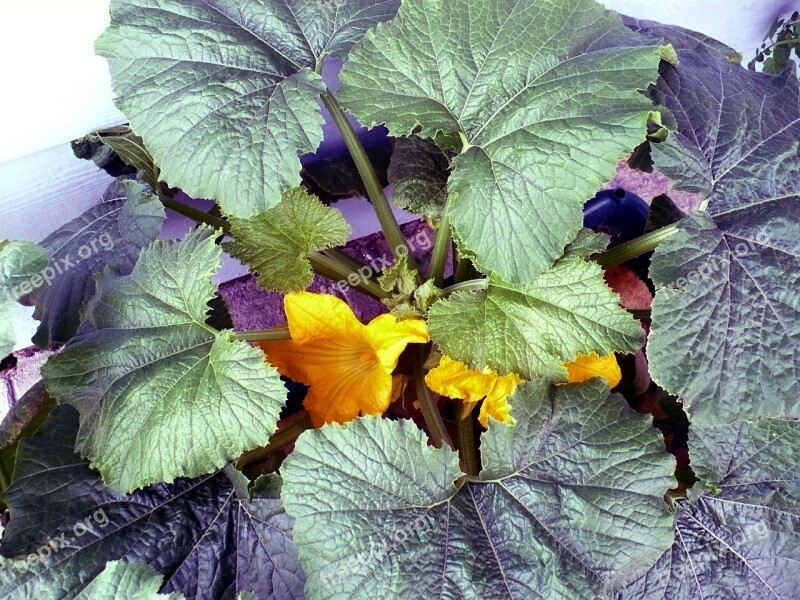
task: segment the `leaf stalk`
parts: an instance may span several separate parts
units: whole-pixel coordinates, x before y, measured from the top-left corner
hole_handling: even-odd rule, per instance
[[[598,254],[594,255],[594,259],[602,268],[607,269],[622,264],[641,255],[656,249],[662,243],[674,235],[677,231],[677,224],[672,224],[610,249]]]
[[[420,346],[416,352],[414,364],[414,375],[417,398],[426,424],[436,447],[440,448],[445,444],[453,448],[453,443],[447,431],[440,413],[432,395],[425,382],[425,376],[424,367],[428,354],[426,346]]]
[[[365,186],[368,197],[378,218],[391,251],[396,260],[406,254],[409,267],[413,270],[419,271],[418,266],[396,219],[373,166],[355,130],[333,94],[327,91],[322,95],[322,102],[329,111],[343,138]]]

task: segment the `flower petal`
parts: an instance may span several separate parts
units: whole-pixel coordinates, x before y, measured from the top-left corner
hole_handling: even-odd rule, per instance
[[[366,335],[375,351],[382,365],[391,371],[396,368],[398,359],[408,344],[413,343],[427,343],[429,338],[425,321],[421,319],[414,319],[398,320],[394,315],[384,314],[373,319],[366,327]]]
[[[499,421],[513,424],[514,420],[510,415],[510,406],[507,400],[524,380],[514,374],[502,376],[487,368],[482,371],[469,369],[467,365],[443,355],[439,365],[427,374],[426,383],[435,392],[451,398],[458,398],[468,402],[477,402],[485,398],[480,410],[479,419],[483,426],[488,428],[488,419],[490,415]]]
[[[399,357],[408,343],[423,343],[429,341],[425,323],[417,319],[398,322],[392,315],[382,315],[366,326],[359,322],[347,304],[333,296],[303,292],[286,294],[284,302],[292,341],[260,342],[259,347],[264,351],[269,361],[285,376],[310,386],[304,404],[312,418],[315,428],[331,422],[343,423],[361,415],[379,415],[388,408],[392,395],[392,372],[395,368]]]
[[[565,365],[568,372],[568,382],[573,383],[578,383],[583,382],[595,377],[601,377],[606,379],[610,389],[616,387],[620,382],[622,378],[621,370],[614,354],[612,353],[602,357],[598,356],[595,352],[587,355],[580,355],[572,362]]]
[[[284,299],[284,306],[292,339],[295,343],[302,344],[316,338],[350,337],[357,334],[363,339],[365,327],[355,316],[349,306],[343,300],[327,294],[317,294],[303,291],[288,293]]]

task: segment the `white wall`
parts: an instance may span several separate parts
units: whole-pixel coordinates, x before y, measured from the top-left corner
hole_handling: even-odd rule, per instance
[[[90,164],[71,158],[66,142],[93,129],[121,122],[125,118],[113,107],[110,82],[104,60],[93,55],[93,41],[108,23],[108,0],[0,0],[0,165],[0,239],[9,238],[39,240],[59,224],[76,216],[95,202],[109,180]],[[603,0],[606,6],[634,16],[677,24],[703,31],[738,49],[747,57],[752,55],[774,13],[781,8],[800,3],[783,0]]]

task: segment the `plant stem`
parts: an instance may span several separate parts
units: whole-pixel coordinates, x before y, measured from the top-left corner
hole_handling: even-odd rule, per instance
[[[347,266],[353,271],[359,271],[362,269],[369,269],[370,274],[367,278],[374,280],[381,274],[371,266],[366,264],[351,256],[339,248],[333,248],[322,251],[322,254],[327,256]]]
[[[630,260],[653,250],[677,232],[677,224],[672,224],[610,249],[598,254],[593,257],[600,266],[606,269],[622,264]]]
[[[438,287],[442,287],[447,260],[451,244],[451,234],[449,220],[445,215],[441,220],[438,228],[434,245],[432,252],[431,261],[428,274],[428,278],[434,280],[434,284]]]
[[[389,202],[372,164],[356,132],[335,97],[327,90],[322,96],[322,101],[330,113],[342,136],[365,186],[368,197],[378,218],[391,251],[396,260],[402,257],[404,251],[400,248],[405,248],[409,267],[413,270],[418,270],[418,266],[410,251],[407,242],[393,213]]]
[[[476,476],[479,470],[475,441],[473,417],[473,410],[476,403],[467,403],[459,400],[458,405],[458,422],[456,430],[457,439],[457,443],[464,471],[467,475]]]
[[[349,267],[326,255],[319,253],[310,253],[308,257],[313,269],[317,273],[334,281],[347,281],[349,285],[379,299],[387,298],[391,295],[381,288],[378,283],[368,278],[363,277],[355,271],[351,270]],[[355,276],[357,280],[355,284],[350,283],[350,277]]]
[[[424,367],[427,357],[428,352],[426,346],[420,346],[416,352],[414,364],[414,374],[417,397],[426,424],[436,447],[441,448],[445,443],[453,449],[453,444],[447,431],[441,416],[432,395],[425,382],[424,377]]]
[[[283,429],[275,433],[271,438],[267,446],[244,453],[236,462],[236,468],[240,470],[245,466],[263,459],[269,456],[295,440],[305,431],[313,427],[311,417],[306,413],[304,416]]]
[[[5,471],[1,461],[0,463],[0,492],[5,491],[9,487],[10,483],[10,477]]]
[[[264,342],[290,340],[291,336],[288,327],[276,327],[276,328],[268,330],[245,332],[234,332],[234,337],[238,340],[248,342]]]
[[[175,212],[198,222],[207,224],[217,229],[221,229],[227,233],[230,229],[230,224],[225,220],[183,203],[177,201],[170,197],[164,189],[163,183],[157,186],[157,194],[162,204],[167,208]]]

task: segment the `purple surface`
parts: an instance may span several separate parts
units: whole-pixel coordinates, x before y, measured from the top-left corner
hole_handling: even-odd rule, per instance
[[[250,274],[221,285],[219,291],[227,305],[235,327],[238,331],[255,331],[285,325],[286,321],[282,305],[283,294],[262,290],[256,284],[255,278]],[[334,283],[326,278],[317,276],[309,291],[320,292],[324,288],[334,295],[346,301],[360,320],[366,322],[383,313],[387,312],[387,308],[380,302],[367,295],[349,288],[343,293],[338,290],[330,291]],[[352,241],[345,246],[344,251],[365,263],[371,263],[379,268],[383,266],[382,260],[391,261],[391,255],[382,233],[377,233]],[[412,246],[412,251],[424,272],[427,270],[435,234],[423,220],[400,226]]]
[[[649,203],[656,197],[663,194],[668,195],[680,209],[687,213],[694,213],[698,208],[701,200],[699,195],[690,193],[672,190],[670,179],[656,170],[651,173],[648,173],[630,168],[625,161],[621,161],[618,165],[616,173],[607,187],[620,187],[639,196]]]

